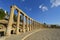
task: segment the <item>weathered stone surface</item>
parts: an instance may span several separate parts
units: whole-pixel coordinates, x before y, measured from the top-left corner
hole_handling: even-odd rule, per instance
[[[26,40],[60,40],[60,29],[42,29],[42,30],[34,34],[33,34],[25,39]]]

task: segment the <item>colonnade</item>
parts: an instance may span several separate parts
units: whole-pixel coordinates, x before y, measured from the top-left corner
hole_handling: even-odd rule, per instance
[[[32,30],[40,28],[40,23],[39,23],[28,16],[21,10],[16,6],[14,5],[9,8],[11,8],[10,13],[10,15],[7,28],[6,35],[11,35],[11,33],[13,22],[14,10],[17,10],[17,15],[18,13],[17,17],[16,28],[15,30],[17,31],[14,33],[19,34],[22,32],[19,32],[20,26],[20,22],[21,24],[20,19],[20,15],[23,14],[23,20],[22,27],[22,31],[24,34],[27,30],[28,33],[28,31],[32,31]],[[25,18],[27,19],[24,19]],[[25,20],[26,20],[26,21],[25,22]]]

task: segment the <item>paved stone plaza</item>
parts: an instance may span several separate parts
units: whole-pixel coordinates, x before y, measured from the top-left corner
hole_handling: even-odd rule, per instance
[[[24,39],[27,40],[60,40],[60,29],[42,29],[36,32],[36,30],[25,33],[17,35],[10,35],[12,36],[5,38],[7,39],[3,38],[0,38],[0,40],[21,40],[26,36],[32,33],[33,34]],[[36,33],[33,33],[34,32]]]
[[[24,40],[60,40],[60,29],[44,29],[42,30],[41,30],[33,34]]]
[[[28,36],[25,40],[60,40],[60,29],[42,29],[37,32],[32,34],[33,35]],[[21,36],[21,34],[17,35],[11,35],[11,36],[6,38],[6,39],[4,37],[0,38],[0,40],[20,40],[22,39],[27,35],[31,34],[33,31],[25,33],[24,32]],[[35,29],[34,33],[35,31],[36,31]]]

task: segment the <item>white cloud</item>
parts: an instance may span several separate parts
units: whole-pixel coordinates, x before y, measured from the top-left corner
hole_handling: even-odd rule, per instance
[[[26,0],[21,0],[24,2]]]
[[[42,8],[43,5],[40,5],[39,8]]]
[[[42,9],[42,11],[45,11],[49,9],[45,6],[43,6]]]
[[[60,0],[50,0],[51,4],[52,4],[51,7],[56,7],[60,6]]]
[[[47,6],[40,5],[39,7],[43,12],[48,10]]]

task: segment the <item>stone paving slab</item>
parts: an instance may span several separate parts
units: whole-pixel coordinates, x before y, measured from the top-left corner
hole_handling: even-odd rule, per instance
[[[60,40],[60,29],[44,29],[42,30],[37,32],[31,35],[24,40]]]
[[[27,33],[22,33],[18,35],[14,34],[16,35],[7,36],[4,36],[0,37],[0,40],[20,40],[25,36],[35,31],[34,29],[33,31],[25,32]],[[37,30],[37,29],[36,28],[36,30]]]
[[[0,37],[0,40],[5,40],[6,37]]]
[[[45,29],[46,28],[42,29],[39,31],[31,35],[24,40],[60,40],[60,29],[50,29],[52,28],[48,29],[49,28]],[[4,37],[0,37],[0,40],[20,40],[26,36],[27,35],[31,33],[37,31],[35,30],[39,30],[37,29],[32,31],[31,31],[17,35],[6,36]]]
[[[38,29],[31,31],[24,33],[17,35],[12,35],[6,38],[5,40],[22,40],[22,38],[23,38],[27,35],[37,30]]]

